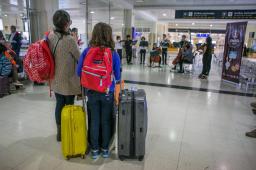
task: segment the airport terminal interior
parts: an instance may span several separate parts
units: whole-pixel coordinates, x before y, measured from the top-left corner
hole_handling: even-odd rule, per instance
[[[16,35],[20,35],[20,48],[15,56],[18,81],[11,76],[7,76],[8,82],[8,93],[4,93],[4,75],[0,75],[0,170],[256,170],[256,0],[250,0],[0,0],[0,31],[3,35],[4,39],[0,36],[0,43],[4,44],[15,51],[13,42]],[[120,36],[120,45],[121,55],[121,78],[124,82],[125,89],[135,90],[144,89],[146,93],[147,117],[147,126],[145,142],[145,154],[143,160],[133,159],[119,160],[119,131],[115,130],[108,158],[92,159],[89,152],[84,159],[77,157],[67,160],[63,155],[62,142],[56,142],[56,131],[55,112],[56,102],[55,95],[50,95],[49,82],[41,83],[31,81],[22,62],[26,55],[31,44],[42,39],[47,31],[54,30],[53,17],[54,13],[60,9],[70,13],[70,29],[77,28],[78,32],[76,39],[81,53],[89,46],[94,26],[101,21],[112,27],[114,41],[118,44],[116,37]],[[210,66],[210,71],[204,74],[206,50],[209,37],[211,37]],[[191,52],[192,62],[185,62],[181,66],[186,50]],[[130,56],[126,44],[127,35],[131,35]],[[141,50],[145,50],[145,61],[141,60]],[[75,99],[75,105],[83,105],[82,100]],[[0,72],[4,68],[2,58],[0,58]],[[143,36],[146,41],[145,45],[141,45]],[[187,42],[186,46],[181,45],[181,41]],[[164,57],[164,50],[167,54],[166,63]],[[88,120],[84,123],[88,128]],[[113,125],[118,125],[117,119]],[[163,45],[166,41],[169,46]],[[126,60],[130,57],[131,61]]]

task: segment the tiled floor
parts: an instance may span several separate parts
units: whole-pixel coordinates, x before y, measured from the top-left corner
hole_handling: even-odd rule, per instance
[[[28,85],[25,91],[0,99],[0,170],[78,170],[82,169],[91,170],[256,170],[256,139],[249,138],[245,137],[244,133],[252,129],[256,128],[256,117],[252,114],[249,105],[255,98],[196,91],[146,86],[137,86],[137,87],[146,89],[149,109],[149,118],[145,160],[143,162],[131,161],[120,162],[113,153],[110,159],[105,160],[101,159],[95,162],[88,158],[84,160],[77,158],[68,161],[64,160],[61,154],[61,145],[55,141],[55,133],[54,108],[55,102],[53,98],[48,98],[48,87],[35,87]],[[125,79],[166,84],[176,83],[180,85],[197,87],[204,86],[207,81],[200,81],[194,76],[180,75],[169,72],[169,69],[151,69],[138,66],[125,66],[123,76]],[[208,88],[222,89],[222,84],[217,76],[217,70],[215,67],[208,82]]]

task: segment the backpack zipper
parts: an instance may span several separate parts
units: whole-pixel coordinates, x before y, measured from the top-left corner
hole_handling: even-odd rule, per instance
[[[83,70],[81,71],[87,74],[94,75],[92,76],[100,77],[100,86],[102,86],[103,85],[102,80],[103,79],[107,78],[105,77],[107,76],[101,76],[97,74],[86,71]]]
[[[98,69],[93,68],[91,67],[85,66],[83,67],[95,70],[107,72],[106,70]],[[102,68],[103,68],[103,67],[102,66]]]

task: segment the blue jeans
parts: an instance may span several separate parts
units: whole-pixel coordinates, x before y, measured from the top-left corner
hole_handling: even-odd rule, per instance
[[[88,98],[88,101],[87,105],[89,110],[90,110],[90,124],[89,122],[90,128],[89,126],[90,132],[90,140],[91,148],[94,150],[99,150],[100,147],[103,149],[108,149],[111,137],[112,116],[113,110],[114,98],[113,93],[106,94],[104,93],[100,93],[95,91],[89,90],[87,94]],[[101,146],[99,146],[99,134],[103,135],[102,136],[102,141]],[[100,132],[101,129],[101,134]]]
[[[56,93],[55,92],[56,102],[55,115],[56,123],[57,125],[61,125],[61,114],[62,110],[65,105],[73,105],[74,103],[75,96],[73,95],[71,95],[67,96]]]

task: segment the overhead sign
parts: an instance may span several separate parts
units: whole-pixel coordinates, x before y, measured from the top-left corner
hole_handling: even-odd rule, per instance
[[[256,11],[255,9],[253,10],[176,10],[175,13],[175,19],[256,19]]]
[[[224,51],[223,62],[222,79],[225,80],[236,83],[239,83],[239,79],[241,63],[243,51],[244,41],[246,31],[247,23],[248,22],[239,22],[235,23],[228,23],[227,26],[227,34],[226,32]]]
[[[174,29],[170,28],[169,27],[168,32],[185,32],[183,33],[187,32],[190,33],[188,32],[195,33],[210,33],[225,34],[226,32],[226,30],[217,30],[213,29],[215,30],[209,29]]]
[[[196,36],[199,38],[205,38],[209,36],[209,34],[202,33],[198,33]]]

